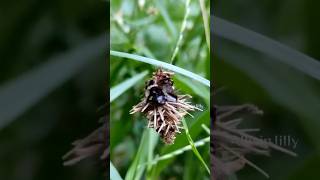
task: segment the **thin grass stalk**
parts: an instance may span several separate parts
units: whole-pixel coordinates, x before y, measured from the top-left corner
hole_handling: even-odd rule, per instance
[[[208,13],[206,9],[204,0],[199,0],[199,2],[202,14],[203,21],[205,33],[206,41],[209,51],[210,53],[210,33],[209,20]]]
[[[187,20],[189,16],[190,12],[190,0],[186,0],[185,3],[185,12],[181,27],[177,43],[176,44],[174,51],[171,58],[171,64],[175,64],[175,58],[179,50],[183,40],[184,34],[186,28]]]
[[[188,145],[174,151],[161,156],[159,156],[154,159],[150,162],[142,164],[139,166],[150,165],[154,165],[158,163],[160,161],[166,160],[174,157],[184,153],[184,152],[192,150],[192,146],[190,145]],[[194,143],[195,147],[199,147],[204,145],[209,142],[210,142],[210,137],[207,137],[202,139],[198,141],[197,141]]]
[[[192,139],[190,134],[189,133],[188,127],[186,123],[184,117],[182,120],[186,135],[190,145],[192,148],[192,150],[196,156],[200,161],[205,168],[209,175],[210,175],[210,170],[200,154],[197,149]]]
[[[146,63],[153,65],[157,67],[161,67],[167,69],[185,76],[195,80],[207,86],[208,87],[210,87],[210,81],[203,77],[194,73],[174,65],[150,58],[145,57],[133,54],[126,53],[117,51],[110,50],[110,55],[112,56],[121,57],[127,59],[129,59]]]
[[[156,0],[155,2],[160,11],[160,13],[164,19],[166,24],[168,27],[170,31],[170,32],[174,38],[177,36],[177,32],[176,28],[167,11],[163,4],[163,0]]]

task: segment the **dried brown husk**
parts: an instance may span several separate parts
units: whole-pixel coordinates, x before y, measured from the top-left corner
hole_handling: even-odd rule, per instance
[[[172,81],[172,77],[175,73],[165,71],[161,69],[157,69],[153,74],[151,80],[153,80],[154,84],[152,87],[157,87],[163,91],[172,91],[171,93],[177,98],[173,101],[167,101],[163,104],[155,104],[148,102],[147,98],[150,94],[148,85],[146,86],[146,90],[144,96],[138,104],[134,106],[130,112],[130,114],[139,113],[137,112],[144,113],[148,121],[148,128],[153,128],[159,134],[163,141],[167,144],[173,144],[177,133],[180,133],[183,128],[181,125],[181,121],[184,116],[188,114],[192,116],[188,111],[202,110],[190,104],[191,103],[187,100],[193,98],[189,95],[176,95],[173,84],[164,84],[161,80],[168,78]]]
[[[109,144],[107,136],[108,134],[108,122],[105,116],[101,121],[102,125],[86,137],[75,141],[71,144],[75,147],[63,156],[64,165],[67,166],[75,165],[76,164],[82,160],[91,157],[95,157],[98,161],[102,161],[105,167],[107,164],[107,159],[109,156]]]
[[[249,104],[243,104],[245,105],[233,106],[220,106],[216,107],[216,111],[217,117],[214,123],[213,128],[211,135],[211,146],[212,154],[211,158],[212,164],[213,179],[217,180],[221,180],[228,179],[229,176],[235,173],[245,167],[246,164],[254,168],[268,178],[269,176],[268,174],[252,162],[245,158],[250,154],[255,154],[260,155],[269,156],[272,149],[277,150],[290,155],[295,156],[297,155],[295,153],[278,146],[270,142],[264,141],[249,134],[253,129],[241,129],[237,126],[242,122],[241,115],[246,114],[254,114],[261,115],[263,112],[253,105]]]

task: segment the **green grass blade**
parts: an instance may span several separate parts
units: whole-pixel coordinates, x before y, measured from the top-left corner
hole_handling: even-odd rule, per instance
[[[184,118],[182,118],[183,125],[185,130],[186,135],[190,145],[191,145],[192,149],[192,150],[196,156],[198,158],[205,168],[207,170],[208,174],[210,174],[210,170],[200,154],[197,149],[189,133],[188,127],[186,123]]]
[[[159,136],[155,131],[149,130],[149,136],[148,151],[148,164],[149,164],[147,168],[148,171],[152,170],[151,169],[151,161],[152,161],[154,154],[154,149],[158,141],[159,137]]]
[[[188,130],[190,135],[194,137],[197,137],[202,131],[203,133],[201,126],[202,124],[206,124],[208,127],[210,124],[210,112],[209,110],[205,110],[196,120],[192,122],[189,129]],[[185,133],[183,133],[178,136],[177,137],[174,144],[173,145],[162,148],[161,153],[162,154],[166,154],[174,151],[185,146],[188,142],[187,138]],[[154,177],[157,177],[160,173],[161,172],[173,162],[173,159],[169,159],[167,160],[158,162],[156,166],[155,174]]]
[[[185,12],[184,16],[180,30],[180,31],[177,43],[172,56],[171,59],[171,64],[175,64],[175,61],[174,60],[176,56],[178,53],[180,47],[182,43],[183,38],[185,29],[186,29],[186,25],[187,21],[190,11],[190,0],[185,0]]]
[[[68,52],[55,56],[51,58],[41,65],[6,83],[1,85],[0,90],[0,129],[4,127],[14,120],[40,101],[43,98],[53,91],[83,69],[89,63],[95,60],[98,60],[98,56],[102,55],[106,47],[105,41],[105,37],[98,37],[98,38],[90,40]]]
[[[173,22],[168,13],[167,8],[163,5],[164,1],[162,0],[156,0],[155,2],[160,12],[160,13],[164,19],[164,20],[170,31],[171,34],[175,39],[177,35],[177,30]]]
[[[210,131],[209,127],[204,124],[202,124],[201,126],[210,136]]]
[[[199,86],[199,83],[197,82],[193,82],[186,78],[181,76],[177,76],[175,77],[178,82],[176,83],[181,83],[182,87],[186,86],[186,87],[190,88],[191,91],[198,96],[204,99],[207,105],[210,105],[210,93],[209,89],[204,87],[205,86]]]
[[[204,0],[199,0],[199,2],[200,6],[203,19],[203,21],[205,33],[206,42],[209,50],[210,52],[210,34],[209,19],[207,9],[206,9]]]
[[[115,167],[114,166],[112,162],[110,160],[110,179],[113,180],[122,180],[122,179],[119,173]]]
[[[147,143],[147,132],[146,129],[143,133],[140,143],[139,148],[133,162],[128,170],[126,175],[125,180],[135,180],[136,175],[137,173],[139,162],[143,160],[144,159],[143,156],[145,156],[147,152],[147,150],[143,149],[148,146],[144,145]],[[142,169],[141,167],[140,169]],[[143,153],[144,152],[146,153]]]
[[[320,80],[320,62],[298,51],[288,47],[272,39],[232,23],[217,17],[213,17],[213,24],[214,28],[213,33],[221,37],[235,42],[251,48],[268,55],[283,63],[284,63],[318,80]]]
[[[151,131],[151,129],[145,129],[142,136],[139,147],[133,162],[128,170],[126,175],[125,180],[140,180],[143,172],[144,172],[145,168],[146,167],[139,167],[139,163],[140,164],[146,163],[148,154],[149,146],[148,147],[149,141],[149,131]]]
[[[210,81],[206,79],[203,77],[191,72],[179,67],[175,66],[171,64],[167,63],[157,60],[141,56],[133,54],[130,54],[122,52],[110,50],[110,55],[124,58],[142,62],[150,64],[155,66],[164,68],[170,70],[188,77],[200,82],[201,83],[209,87],[210,87]]]
[[[111,88],[110,93],[110,103],[115,99],[118,97],[131,87],[133,86],[145,76],[148,74],[148,71],[143,71],[145,72],[140,73],[125,81],[116,86]]]
[[[172,158],[178,155],[182,154],[187,151],[192,150],[192,146],[191,145],[187,145],[172,152],[168,153],[156,158],[149,162],[145,164],[141,164],[141,166],[147,164],[148,166],[153,165],[159,162],[160,161],[161,161]],[[199,147],[205,145],[205,143],[211,142],[210,141],[210,137],[209,137],[202,139],[194,143],[195,147]]]

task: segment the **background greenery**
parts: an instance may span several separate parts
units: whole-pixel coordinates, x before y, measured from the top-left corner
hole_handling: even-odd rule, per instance
[[[143,74],[143,78],[136,81],[130,89],[125,92],[111,103],[110,116],[110,148],[111,160],[117,170],[122,178],[127,178],[135,176],[136,179],[190,179],[197,177],[200,179],[209,179],[209,175],[206,171],[204,167],[191,150],[164,161],[160,161],[151,167],[150,161],[158,155],[165,155],[190,144],[185,134],[178,135],[174,145],[168,146],[164,145],[153,131],[146,128],[147,120],[141,115],[129,115],[129,112],[133,105],[137,104],[143,96],[144,82],[149,78],[156,67],[145,63],[129,60],[115,56],[111,56],[110,63],[110,81],[111,87],[116,87],[128,79],[137,77],[143,72],[147,71],[148,75]],[[182,0],[156,1],[145,1],[144,5],[138,4],[144,1],[121,0],[123,1],[111,1],[111,18],[110,34],[111,50],[140,55],[169,63],[178,40],[185,13],[185,7],[186,1]],[[190,10],[189,16],[187,20],[182,43],[177,54],[175,65],[189,71],[193,72],[210,80],[210,60],[209,49],[206,42],[203,19],[200,6],[198,1],[191,1],[189,6]],[[186,77],[182,76],[177,73],[174,79],[176,87],[180,93],[187,93],[193,96],[192,102],[203,106],[204,112],[193,112],[194,118],[187,117],[186,121],[189,127],[191,136],[195,142],[209,135],[200,125],[205,124],[209,127],[209,87],[203,85],[198,82]],[[204,146],[198,147],[198,150],[209,167],[209,142]],[[138,164],[149,164],[145,170],[138,169]],[[209,12],[209,1],[206,1],[207,12]]]
[[[320,26],[316,23],[320,13],[316,13],[320,3],[309,0],[303,1],[299,0],[281,1],[257,1],[249,0],[245,1],[214,1],[213,6],[215,15],[252,31],[247,34],[250,36],[244,36],[239,29],[230,31],[224,30],[225,35],[229,33],[231,38],[221,38],[222,25],[213,27],[216,32],[214,37],[214,68],[215,82],[219,88],[224,87],[215,97],[218,104],[240,104],[249,102],[258,105],[265,113],[261,118],[247,119],[244,128],[255,127],[262,129],[260,133],[254,133],[258,136],[271,137],[283,135],[289,135],[299,140],[297,149],[288,148],[299,154],[297,159],[274,151],[270,157],[250,157],[256,164],[269,173],[272,179],[319,179],[319,174],[317,168],[319,164],[319,135],[320,121],[318,113],[320,108],[319,77],[319,62],[311,63],[310,59],[297,53],[294,49],[320,60],[318,32]],[[238,173],[238,179],[263,179],[263,176],[248,166]],[[262,34],[287,46],[292,48],[292,50],[281,48],[275,44],[268,44],[264,41],[254,39],[255,32]],[[233,43],[240,39],[243,43]],[[249,46],[245,45],[244,41],[249,42]],[[258,50],[261,45],[265,48]],[[313,64],[311,68],[307,65]]]
[[[105,1],[47,1],[33,0],[0,1],[0,74],[0,103],[1,107],[0,154],[0,179],[86,179],[103,178],[97,168],[101,166],[89,160],[75,167],[68,168],[62,167],[61,157],[70,147],[70,142],[86,135],[98,126],[97,121],[101,114],[96,112],[99,106],[105,103],[106,88],[105,83],[105,67],[104,56],[106,47],[91,42],[92,38],[101,37],[109,27]],[[244,127],[260,127],[265,135],[289,134],[299,139],[298,158],[292,158],[274,151],[271,158],[253,156],[253,161],[268,172],[273,179],[317,179],[319,162],[319,120],[318,116],[319,102],[319,82],[308,76],[308,72],[298,71],[287,64],[279,63],[277,59],[254,51],[250,48],[242,46],[214,37],[214,63],[217,88],[226,87],[224,91],[219,91],[216,97],[218,104],[241,104],[247,102],[256,104],[265,111],[265,116],[252,120],[248,120]],[[315,58],[319,59],[319,31],[318,18],[319,2],[310,0],[260,1],[246,0],[248,1],[214,1],[213,5],[216,15],[247,28],[265,35]],[[167,8],[170,19],[166,18],[165,12],[152,16],[137,8],[136,4],[123,6],[129,14],[125,14],[126,22],[131,28],[130,34],[125,34],[117,24],[111,31],[119,32],[115,42],[122,42],[112,45],[113,49],[169,61],[176,42],[184,11],[184,1],[167,1],[163,4],[156,4],[153,0],[154,7],[160,10],[162,6]],[[121,150],[120,142],[128,141],[124,155],[117,167],[123,177],[134,155],[141,136],[141,130],[145,125],[143,120],[130,118],[127,114],[132,105],[138,102],[143,86],[142,81],[120,97],[112,106],[119,120],[118,127],[122,128],[112,142]],[[197,1],[193,0],[191,4],[190,22],[187,27],[191,25],[191,29],[187,30],[181,50],[178,54],[177,65],[203,76],[209,79],[210,69],[202,24]],[[61,73],[59,67],[66,67],[63,63],[48,74],[40,74],[40,84],[34,76],[29,77],[34,84],[16,84],[17,80],[40,67],[51,67],[50,60],[69,59],[72,48],[88,44],[90,49],[101,49],[101,53],[85,56],[86,63],[68,68]],[[171,164],[161,163],[157,169],[161,170],[162,177],[177,177],[182,174],[186,178],[198,177],[198,171],[202,175],[206,175],[204,169],[199,171],[189,164],[199,163],[191,151],[182,155],[177,156]],[[146,70],[155,70],[151,66],[140,63],[123,61],[115,58],[111,70],[120,69],[111,79],[112,85],[116,85],[126,79]],[[181,91],[194,95],[194,103],[200,103],[208,107],[202,91],[194,89],[203,87],[195,83],[189,83],[191,79],[182,80],[178,77],[175,82]],[[239,179],[262,179],[262,176],[249,167],[239,173]],[[166,153],[174,149],[158,146],[155,152]],[[82,49],[75,49],[76,53],[71,56],[73,60],[82,57]],[[61,74],[66,75],[48,88],[44,88]],[[207,136],[203,130],[197,127],[194,133],[202,132],[194,138]],[[187,122],[200,122],[202,113],[193,120],[187,118]],[[124,1],[115,1],[115,13]],[[11,112],[11,118],[3,116],[5,112]],[[18,106],[22,100],[25,104],[23,108]],[[205,148],[201,147],[199,152],[208,152]],[[41,96],[29,96],[41,92]],[[208,118],[202,118],[205,124]],[[308,63],[304,58],[301,62]],[[12,92],[8,87],[14,87]],[[208,111],[203,114],[208,117]]]
[[[19,0],[15,1],[0,1],[0,8],[0,129],[0,179],[11,180],[34,180],[38,179],[69,180],[105,179],[100,163],[90,160],[84,161],[75,167],[63,167],[61,157],[71,149],[71,142],[87,135],[99,126],[98,119],[105,113],[97,110],[106,100],[107,89],[106,84],[106,64],[105,60],[106,44],[105,34],[108,27],[108,7],[104,1],[91,1],[87,0],[73,1],[56,0],[52,1],[30,0],[28,1]],[[91,41],[98,38],[98,42]]]

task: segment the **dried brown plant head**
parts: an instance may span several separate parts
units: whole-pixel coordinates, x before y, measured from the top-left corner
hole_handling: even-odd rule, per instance
[[[240,123],[241,125],[242,120],[241,116],[248,114],[254,114],[261,115],[263,112],[253,105],[249,104],[243,104],[245,105],[233,106],[216,106],[216,120],[214,123],[211,135],[211,148],[212,152],[211,158],[212,158],[213,180],[222,180],[227,179],[231,175],[245,167],[245,165],[249,165],[261,173],[268,178],[269,176],[268,174],[252,162],[245,157],[250,154],[253,154],[269,156],[272,149],[294,156],[296,156],[295,153],[274,144],[270,142],[264,141],[250,134],[250,132],[257,131],[257,129],[245,129],[239,128]]]
[[[108,134],[108,122],[106,118],[107,117],[105,117],[101,119],[102,125],[97,129],[91,133],[86,137],[82,139],[77,140],[71,144],[75,147],[63,156],[64,165],[66,166],[70,166],[75,164],[79,162],[84,159],[91,157],[96,157],[102,161],[104,166],[108,164],[107,159],[109,155],[109,151],[108,146],[109,144],[107,136]]]
[[[166,144],[173,144],[177,133],[180,133],[181,125],[181,120],[186,114],[190,114],[187,111],[202,110],[190,104],[190,102],[186,101],[192,97],[189,95],[177,95],[173,83],[172,77],[175,73],[166,71],[162,69],[157,69],[153,74],[150,80],[146,82],[145,92],[141,102],[134,106],[130,112],[132,114],[139,112],[144,113],[148,120],[148,128],[154,128],[155,130]]]

